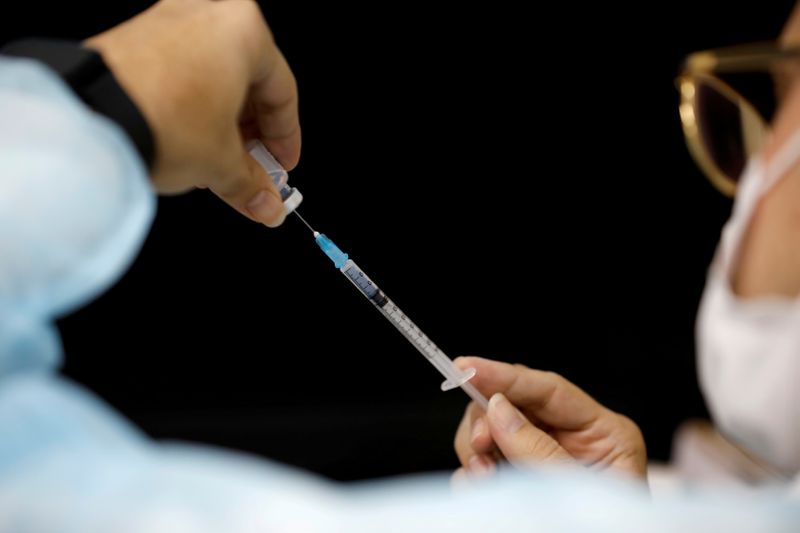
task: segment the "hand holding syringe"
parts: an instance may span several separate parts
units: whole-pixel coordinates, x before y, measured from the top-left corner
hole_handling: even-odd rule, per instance
[[[332,260],[334,264],[358,289],[431,363],[446,378],[441,387],[444,391],[460,387],[485,411],[488,407],[488,401],[468,380],[476,374],[474,369],[461,370],[402,312],[352,260],[324,235],[314,230],[296,210],[303,196],[295,189],[288,186],[288,174],[259,142],[251,142],[248,146],[250,153],[265,169],[270,175],[281,193],[287,212],[294,212],[311,231],[320,249]]]

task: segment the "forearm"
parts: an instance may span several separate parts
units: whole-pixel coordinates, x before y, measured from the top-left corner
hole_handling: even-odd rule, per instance
[[[43,323],[89,299],[116,279],[132,259],[149,227],[154,211],[154,198],[143,163],[126,135],[111,121],[92,112],[50,71],[35,62],[0,56],[0,259],[0,307]],[[15,341],[10,334],[0,336],[0,359],[12,356],[5,348]]]

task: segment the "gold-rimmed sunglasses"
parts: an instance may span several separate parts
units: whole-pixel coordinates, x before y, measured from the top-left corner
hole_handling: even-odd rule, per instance
[[[780,69],[781,61],[800,58],[800,47],[782,47],[775,42],[735,46],[693,53],[686,58],[682,72],[676,82],[680,95],[680,116],[689,151],[699,166],[714,186],[724,194],[731,197],[735,195],[738,180],[748,159],[762,147],[769,130],[767,120],[749,101],[722,79],[719,75],[755,72],[766,72],[772,74],[778,98],[783,88],[782,84],[788,72]]]

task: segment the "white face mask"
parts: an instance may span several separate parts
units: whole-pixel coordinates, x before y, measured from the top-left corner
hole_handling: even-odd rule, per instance
[[[725,227],[709,276],[698,316],[697,343],[700,382],[712,415],[719,429],[730,438],[789,475],[800,473],[800,298],[768,297],[745,300],[739,298],[731,291],[730,278],[742,239],[759,199],[768,189],[800,160],[800,131],[783,146],[767,168],[757,157],[749,163],[743,174],[732,215]]]

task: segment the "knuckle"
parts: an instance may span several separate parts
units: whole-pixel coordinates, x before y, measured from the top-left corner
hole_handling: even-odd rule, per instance
[[[558,452],[559,446],[555,440],[545,433],[541,433],[531,439],[528,444],[528,448],[532,457],[542,460],[546,460],[554,456]]]
[[[552,371],[545,371],[544,373],[545,377],[555,382],[559,383],[564,381],[564,379],[559,373]]]
[[[638,441],[644,442],[644,438],[640,427],[631,419],[625,415],[618,413],[615,414],[618,416],[622,426]]]
[[[571,383],[559,373],[551,371],[544,372],[544,377],[551,387],[551,395],[555,394],[559,391],[564,391]]]

